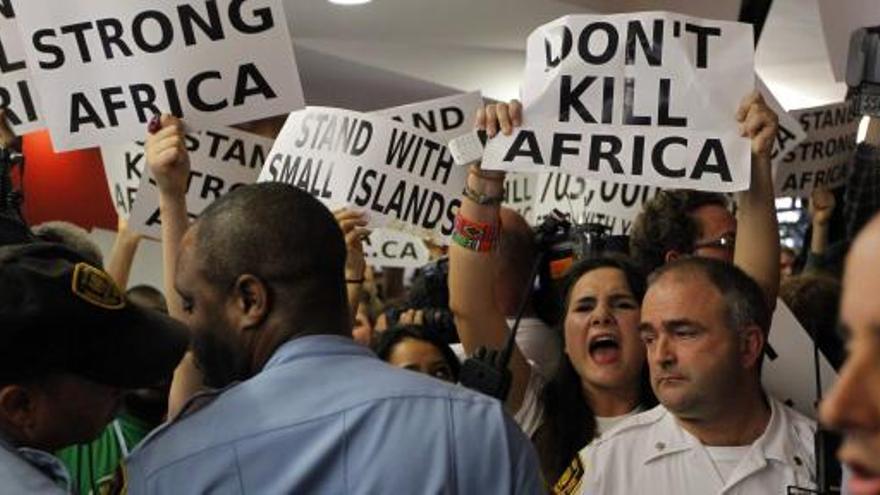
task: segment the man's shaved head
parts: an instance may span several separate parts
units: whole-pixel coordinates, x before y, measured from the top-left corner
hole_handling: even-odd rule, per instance
[[[314,313],[339,315],[339,322],[347,322],[344,270],[346,251],[343,236],[331,212],[317,200],[302,190],[281,183],[262,183],[239,187],[210,205],[202,214],[193,228],[200,269],[211,283],[222,290],[232,285],[239,276],[246,274],[257,276],[285,296],[278,302],[294,314],[299,322],[308,324]]]

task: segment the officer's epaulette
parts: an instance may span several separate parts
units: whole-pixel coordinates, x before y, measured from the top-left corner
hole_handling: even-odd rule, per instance
[[[653,425],[660,421],[668,411],[660,405],[648,411],[637,414],[622,421],[600,436],[595,439],[587,448],[596,447],[612,439],[628,433],[634,430],[639,430]]]

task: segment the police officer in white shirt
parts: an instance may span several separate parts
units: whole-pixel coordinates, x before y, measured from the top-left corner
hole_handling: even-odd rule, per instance
[[[814,488],[815,468],[813,451],[814,423],[764,393],[760,384],[761,363],[771,316],[759,285],[730,263],[700,258],[685,258],[662,267],[652,277],[643,304],[640,330],[646,345],[652,385],[661,406],[625,421],[581,453],[582,465],[570,472],[569,488],[578,477],[582,494],[785,494],[790,486]]]

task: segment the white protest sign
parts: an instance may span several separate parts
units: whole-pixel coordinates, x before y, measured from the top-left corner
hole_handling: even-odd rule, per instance
[[[186,119],[194,128],[213,128],[275,115],[303,107],[303,98],[282,0],[219,0],[207,2],[192,0],[125,0],[29,0],[16,3],[17,16],[25,44],[28,66],[32,72],[56,151],[133,141],[142,137],[146,123],[157,112],[166,111]]]
[[[406,268],[418,268],[430,262],[430,252],[422,239],[413,235],[389,229],[375,229],[363,243],[365,257],[368,264],[381,267]]]
[[[778,116],[778,130],[776,139],[771,154],[771,160],[774,168],[781,162],[785,155],[795,149],[802,142],[806,139],[806,133],[800,123],[789,113],[785,111],[772,92],[759,76],[756,80],[756,85],[763,97],[767,106]]]
[[[554,172],[539,175],[535,207],[536,222],[542,221],[545,216],[555,209],[568,214],[576,223],[593,223],[608,226],[610,235],[629,235],[635,219],[642,210],[643,205],[657,194],[661,189],[653,186],[590,181],[585,178]]]
[[[794,149],[785,155],[777,165],[774,180],[777,197],[808,197],[817,186],[832,188],[845,184],[851,171],[851,165],[856,149],[856,140],[860,118],[852,103],[843,102],[823,106],[792,111],[792,115],[796,118],[808,137]]]
[[[444,143],[473,129],[476,113],[482,104],[482,97],[478,91],[414,103],[373,112],[374,115],[386,117],[404,123],[429,134]],[[375,266],[388,267],[411,268],[421,266],[430,261],[429,252],[422,239],[414,235],[388,229],[374,229],[364,246],[368,263]]]
[[[819,0],[820,16],[830,61],[835,79],[844,82],[847,69],[847,63],[849,58],[850,44],[853,32],[859,29],[880,26],[880,9],[878,9],[876,0]]]
[[[653,12],[637,14],[567,16],[536,29],[528,38],[526,75],[523,87],[524,125],[509,136],[497,136],[486,145],[483,168],[533,172],[552,169],[597,180],[718,191],[746,190],[750,181],[750,141],[739,136],[735,113],[741,99],[753,90],[753,78],[742,76],[753,73],[754,52],[751,25],[698,19],[667,13]]]
[[[389,227],[428,237],[444,245],[452,231],[467,173],[467,168],[456,166],[447,148],[426,134],[384,117],[325,107],[310,107],[304,110],[291,113],[277,138],[259,178],[260,182],[269,181],[283,182],[305,189],[332,209],[348,207],[370,213],[371,227]]]
[[[815,404],[817,403],[813,339],[797,320],[795,316],[782,300],[777,301],[769,335],[769,350],[763,366],[762,377],[763,386],[768,393],[809,417],[816,418]],[[823,392],[827,392],[836,382],[837,374],[826,358],[820,353],[820,369]]]
[[[187,207],[190,219],[195,219],[208,205],[238,186],[254,183],[259,175],[261,167],[272,145],[272,140],[248,133],[228,128],[189,133],[187,137],[187,145],[190,155],[191,168],[187,192]],[[129,222],[130,227],[150,237],[161,238],[161,228],[158,199],[158,189],[148,168],[147,173],[143,174]]]
[[[482,106],[482,97],[480,92],[471,92],[377,111],[372,113],[404,123],[430,134],[444,144],[454,138],[471,131],[474,125],[477,110]]]
[[[146,162],[142,143],[132,143],[125,145],[115,145],[101,147],[102,160],[112,201],[118,215],[123,218],[129,218],[138,189],[141,183],[143,173],[146,166]]]
[[[6,109],[8,121],[17,135],[21,135],[44,126],[37,102],[37,97],[29,70],[25,58],[25,53],[11,0],[0,0],[0,108]]]

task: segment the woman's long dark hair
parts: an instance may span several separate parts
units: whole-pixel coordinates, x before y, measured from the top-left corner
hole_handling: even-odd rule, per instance
[[[565,352],[554,376],[543,389],[541,397],[544,409],[543,423],[533,438],[540,460],[545,480],[552,485],[562,474],[581,449],[590,443],[596,436],[597,426],[595,415],[583,391],[582,380]],[[607,256],[582,260],[571,267],[561,288],[564,301],[564,310],[559,326],[563,328],[570,301],[571,291],[580,278],[591,271],[602,268],[613,268],[623,272],[630,290],[640,305],[646,289],[646,277],[630,262],[623,257]],[[651,389],[646,365],[642,372],[640,406],[647,408],[657,404]]]

